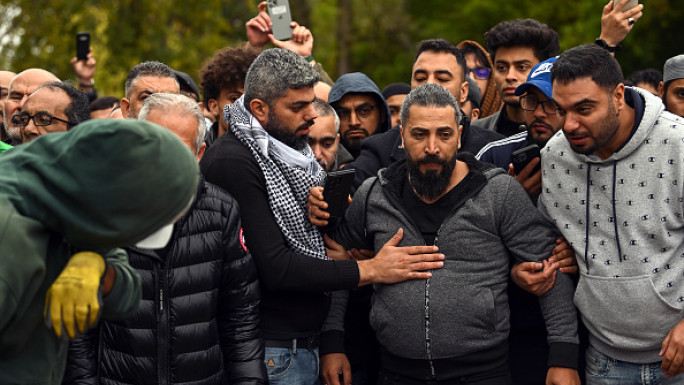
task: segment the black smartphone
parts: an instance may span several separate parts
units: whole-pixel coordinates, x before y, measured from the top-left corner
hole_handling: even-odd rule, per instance
[[[324,199],[328,204],[327,212],[330,214],[331,218],[342,217],[346,210],[348,203],[348,197],[350,193],[356,170],[352,169],[343,170],[328,172],[323,192]]]
[[[540,157],[540,150],[537,144],[532,144],[514,151],[512,154],[512,161],[516,175],[520,173],[525,166],[533,159],[536,157]],[[539,172],[541,163],[539,163],[532,171],[530,175],[534,175],[538,170]]]
[[[289,40],[292,36],[292,29],[290,25],[292,20],[289,3],[288,0],[267,0],[267,6],[268,12],[272,22],[272,31],[276,40]]]
[[[86,32],[76,33],[76,56],[78,60],[87,60],[87,56],[89,52],[90,48],[90,33]]]

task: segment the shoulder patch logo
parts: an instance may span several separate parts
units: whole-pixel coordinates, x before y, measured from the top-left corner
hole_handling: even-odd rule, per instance
[[[239,241],[242,247],[245,252],[249,253],[249,251],[247,247],[246,242],[244,235],[244,231],[242,227],[241,226],[239,233]]]

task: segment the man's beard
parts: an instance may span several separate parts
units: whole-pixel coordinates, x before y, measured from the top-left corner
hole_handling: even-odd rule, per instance
[[[612,140],[619,130],[620,123],[614,103],[610,101],[605,118],[600,121],[600,129],[598,130],[593,138],[593,144],[589,147],[582,149],[574,148],[571,143],[571,148],[576,152],[585,155],[591,155],[605,146]]]
[[[436,155],[428,155],[416,161],[407,156],[407,164],[409,169],[410,183],[417,195],[429,199],[434,199],[440,196],[445,192],[449,185],[452,174],[455,168],[456,160],[456,153],[449,161],[445,160]],[[441,172],[438,173],[436,170],[428,170],[424,175],[420,170],[420,165],[430,163],[438,164],[442,166]]]
[[[297,137],[296,133],[301,130],[308,128],[314,124],[313,120],[307,122],[299,126],[293,134],[276,116],[273,109],[271,108],[268,116],[268,120],[264,128],[269,135],[286,145],[298,151],[303,150],[308,144],[308,135],[304,135],[300,137]]]
[[[554,129],[550,124],[542,119],[535,118],[535,120],[527,127],[528,131],[528,140],[538,145],[540,149],[543,148],[550,139],[558,130]],[[546,133],[541,135],[532,128],[536,124],[540,124],[545,126],[551,133],[545,138]]]
[[[13,145],[20,144],[22,142],[20,128],[16,127],[11,124],[11,118],[5,115],[3,116],[4,124],[4,129],[6,133]]]
[[[345,132],[341,137],[341,141],[345,149],[347,149],[354,158],[358,157],[360,153],[361,149],[361,144],[364,139],[370,136],[367,130],[363,128],[357,129],[351,129]],[[365,138],[356,137],[352,138],[348,138],[347,135],[351,132],[355,132],[357,131],[361,131],[365,133]]]

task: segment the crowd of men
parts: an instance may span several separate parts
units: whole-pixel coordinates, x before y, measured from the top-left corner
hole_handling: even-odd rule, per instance
[[[312,32],[293,21],[291,40],[275,40],[265,2],[246,24],[247,44],[220,49],[199,69],[200,88],[190,75],[153,60],[131,67],[123,87],[124,98],[96,97],[94,56],[72,61],[78,84],[69,85],[47,70],[0,71],[0,170],[0,384],[214,384],[391,385],[684,384],[684,54],[669,58],[661,71],[648,69],[625,78],[614,52],[642,16],[643,4],[625,11],[626,0],[604,6],[599,39],[561,53],[559,33],[537,19],[503,21],[486,32],[484,46],[475,41],[424,40],[418,44],[409,79],[381,88],[363,72],[347,73],[333,81],[314,58]],[[324,187],[335,171],[354,171],[346,212],[332,217]]]

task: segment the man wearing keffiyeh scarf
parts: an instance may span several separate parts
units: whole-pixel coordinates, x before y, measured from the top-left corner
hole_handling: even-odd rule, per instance
[[[229,124],[230,129],[241,142],[250,149],[265,177],[270,206],[277,223],[291,248],[298,253],[317,258],[327,258],[322,237],[317,228],[309,222],[306,216],[306,203],[311,187],[320,185],[325,173],[318,164],[308,143],[308,130],[316,116],[315,111],[303,116],[305,121],[291,132],[286,123],[279,118],[274,109],[269,109],[267,122],[264,128],[244,106],[244,94],[234,104],[225,106],[224,118]]]
[[[257,265],[262,296],[260,326],[266,346],[264,360],[271,385],[288,384],[318,384],[318,355],[343,351],[340,329],[323,327],[329,312],[344,312],[344,308],[330,292],[350,289],[376,282],[392,283],[413,279],[426,279],[432,275],[428,270],[442,267],[443,256],[432,246],[397,247],[403,234],[400,229],[394,238],[370,260],[329,260],[321,234],[308,221],[306,203],[310,188],[321,183],[324,175],[307,143],[309,130],[317,116],[313,106],[314,96],[313,86],[320,77],[305,59],[291,51],[276,48],[263,51],[253,63],[246,76],[244,96],[231,106],[224,109],[224,118],[230,128],[204,155],[200,165],[206,180],[227,190],[239,202],[244,233],[244,240]]]

